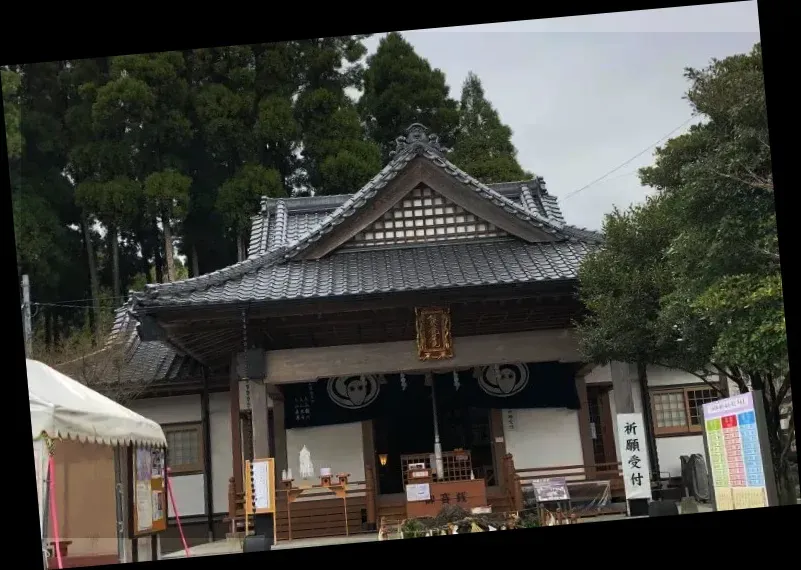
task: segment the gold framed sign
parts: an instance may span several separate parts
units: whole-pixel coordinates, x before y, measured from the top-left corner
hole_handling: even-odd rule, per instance
[[[453,349],[450,312],[448,308],[432,307],[428,308],[415,308],[418,356],[421,361],[449,359],[453,357]]]

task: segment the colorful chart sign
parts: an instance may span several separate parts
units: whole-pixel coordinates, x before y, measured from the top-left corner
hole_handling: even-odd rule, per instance
[[[769,506],[766,480],[753,397],[751,392],[702,405],[711,475],[718,510],[729,510]]]

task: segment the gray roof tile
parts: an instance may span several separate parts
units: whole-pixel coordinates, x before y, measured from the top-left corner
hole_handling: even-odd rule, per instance
[[[318,260],[292,260],[268,265],[202,289],[178,291],[166,297],[159,296],[148,301],[148,305],[183,305],[292,300],[457,287],[575,279],[581,260],[593,246],[585,243],[568,241],[533,244],[507,239],[477,243],[464,242],[401,248],[391,248],[338,252]]]
[[[125,383],[148,384],[165,381],[174,381],[198,373],[196,362],[187,356],[180,354],[167,343],[160,341],[141,342],[136,328],[138,323],[131,313],[135,301],[133,293],[124,305],[117,310],[113,326],[105,347],[112,350],[118,347],[123,352],[124,364],[120,372],[119,382]]]
[[[360,190],[352,195],[311,197],[262,200],[262,215],[254,220],[249,259],[205,275],[177,282],[147,286],[140,300],[143,305],[205,304],[318,297],[409,290],[489,283],[575,278],[579,262],[590,246],[601,242],[600,234],[565,224],[556,199],[547,193],[543,179],[485,185],[450,163],[432,137],[426,139],[422,130],[413,125],[392,160]],[[518,240],[498,240],[487,242],[420,244],[385,250],[376,249],[334,253],[320,260],[300,261],[298,255],[360,209],[406,167],[416,156],[422,156],[450,174],[488,201],[554,236],[557,241],[540,244],[525,244]],[[484,251],[491,251],[492,259],[486,258]]]

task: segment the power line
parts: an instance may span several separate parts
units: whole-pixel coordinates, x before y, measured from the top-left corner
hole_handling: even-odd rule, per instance
[[[64,300],[60,300],[52,303],[58,304],[59,303],[92,303],[95,299],[91,297],[88,298],[70,299]],[[127,300],[129,296],[125,295],[116,296],[112,295],[107,295],[103,296],[99,296],[96,298],[98,301],[111,300]]]
[[[32,302],[31,305],[41,307],[58,307],[69,308],[88,309],[92,309],[92,304],[81,304],[59,303],[50,303]]]
[[[623,163],[596,179],[575,191],[571,192],[561,199],[564,200],[576,195],[603,180],[610,175],[624,167],[650,150],[654,147],[662,142],[678,131],[697,117],[698,115],[694,114],[688,119],[655,142],[650,145]]]

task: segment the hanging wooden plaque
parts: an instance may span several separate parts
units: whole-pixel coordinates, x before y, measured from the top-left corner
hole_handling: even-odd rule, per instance
[[[447,308],[415,308],[416,322],[417,345],[419,358],[423,361],[448,359],[453,357],[453,349],[450,312]]]

